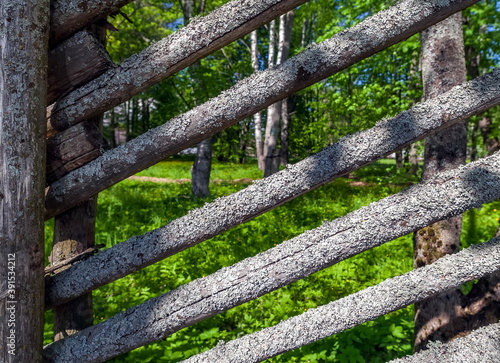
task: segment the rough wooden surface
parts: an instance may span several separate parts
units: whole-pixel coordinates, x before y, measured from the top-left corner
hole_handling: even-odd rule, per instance
[[[431,99],[466,81],[467,77],[466,73],[463,32],[463,20],[460,12],[421,32],[421,48],[420,67],[422,71],[422,80],[424,91],[424,99]],[[462,294],[459,287],[415,304],[415,336],[414,351],[423,350],[428,342],[438,340],[445,342],[462,332],[462,327],[458,318]],[[458,167],[466,162],[467,146],[467,120],[465,119],[445,130],[440,131],[428,137],[425,141],[424,162],[422,174],[423,180],[440,172]],[[458,252],[460,248],[460,237],[462,230],[462,215],[437,222],[418,231],[413,235],[414,251],[414,267],[419,267],[431,263],[445,255]]]
[[[263,213],[314,188],[356,169],[428,135],[434,131],[450,125],[470,115],[500,103],[500,68],[492,73],[470,82],[432,100],[419,104],[391,119],[381,121],[375,127],[346,137],[318,153],[299,162],[234,194],[216,200],[160,228],[143,235],[122,242],[53,278],[50,290],[47,294],[47,306],[94,289],[216,235]]]
[[[156,128],[113,150],[55,183],[51,185],[47,195],[46,206],[47,210],[46,217],[49,218],[65,210],[120,181],[224,129],[295,91],[299,90],[415,33],[470,4],[478,0],[450,1],[448,8],[436,5],[439,1],[406,0],[393,7],[370,17],[353,28],[340,33],[319,45],[310,48],[279,66],[254,75],[242,81],[227,91],[190,111],[171,120],[165,124]],[[75,113],[66,114],[68,120],[75,119]],[[411,131],[411,124],[406,127]],[[84,102],[82,109],[87,107]]]
[[[43,356],[50,362],[64,361],[100,362],[124,352],[165,337],[185,327],[258,297],[378,245],[414,231],[436,221],[500,198],[500,152],[489,157],[455,170],[440,174],[432,179],[353,212],[300,235],[273,248],[202,278],[198,279],[114,316],[105,321],[46,347]],[[108,268],[110,264],[123,265],[131,262],[120,257],[120,261],[104,260],[99,264],[87,266],[85,271]],[[191,230],[184,227],[181,231],[171,231],[188,235]],[[133,253],[139,258],[144,251],[137,249]],[[494,265],[499,268],[499,261],[495,259]],[[487,261],[481,261],[484,266],[488,266]]]
[[[47,140],[47,152],[46,179],[48,184],[52,183],[63,176],[103,154],[105,150],[109,149],[108,143],[97,127],[91,122],[85,121],[72,128],[59,133]]]
[[[203,17],[193,19],[190,24],[128,59],[115,69],[111,70],[87,85],[69,94],[58,102],[56,106],[51,112],[49,120],[55,130],[62,130],[83,120],[94,116],[122,103],[140,92],[194,63],[204,57],[257,28],[270,20],[307,1],[308,0],[235,0],[224,5],[207,15]]]
[[[47,104],[51,104],[64,95],[80,86],[97,77],[114,65],[105,49],[98,40],[87,31],[85,30],[78,33],[49,52],[49,58]]]
[[[429,362],[452,363],[473,363],[498,362],[500,355],[500,323],[496,323],[476,330],[464,337],[458,338],[446,344],[434,343],[428,349],[413,355],[391,361],[391,363],[414,363]]]
[[[43,232],[43,207],[45,176],[45,117],[48,46],[49,0],[2,0],[0,4],[0,277],[0,362],[41,362],[43,335],[44,290],[43,267],[44,261]]]
[[[51,0],[51,7],[50,34],[50,41],[51,45],[55,45],[68,38],[73,34],[80,30],[101,19],[105,19],[109,15],[117,12],[123,6],[134,0]]]
[[[212,349],[183,361],[187,363],[249,363],[258,362],[340,332],[365,322],[433,296],[440,292],[455,288],[466,282],[500,269],[500,237],[487,242],[464,250],[453,257],[449,256],[423,268],[417,269],[403,275],[388,279],[379,284],[304,313],[284,321],[276,325],[225,343],[222,342]],[[411,360],[417,362],[442,362],[439,356],[431,355],[417,357],[421,360]],[[495,341],[486,351],[492,353],[496,349],[497,358],[500,351],[500,338]],[[472,359],[481,357],[481,350],[475,349],[470,357]],[[471,361],[467,359],[463,363]]]

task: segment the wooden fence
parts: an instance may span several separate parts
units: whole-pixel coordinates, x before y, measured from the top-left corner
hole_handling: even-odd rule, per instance
[[[49,100],[54,101],[48,108],[48,149],[45,219],[58,216],[120,181],[228,127],[287,96],[338,72],[474,4],[479,0],[404,0],[319,44],[311,47],[280,65],[246,78],[218,96],[121,146],[108,151],[97,128],[86,121],[113,107],[301,4],[307,0],[234,0],[119,64],[114,66],[93,35],[81,29],[131,1],[97,1],[92,11],[66,14],[64,4],[86,1],[54,1],[50,58],[54,67],[69,69],[68,79],[61,79],[59,73],[49,74]],[[183,328],[277,289],[364,251],[439,221],[500,198],[500,153],[447,172],[283,242],[264,252],[189,283],[46,346],[42,358],[47,362],[101,362],[138,347],[161,339]],[[460,85],[433,99],[418,104],[392,118],[380,121],[374,127],[343,138],[321,151],[236,193],[219,199],[144,235],[134,237],[93,255],[95,248],[90,247],[82,261],[77,257],[64,263],[68,269],[46,276],[45,309],[57,308],[102,286],[219,234],[311,190],[500,103],[500,68],[489,73]],[[257,332],[217,346],[186,361],[191,362],[257,362],[339,332],[427,298],[500,269],[500,238],[489,241],[336,301]],[[459,357],[465,351],[499,357],[498,324],[494,324],[468,336],[404,360],[422,361],[434,354],[444,361],[443,355]],[[85,56],[86,68],[64,60],[60,54],[76,54],[76,60]]]

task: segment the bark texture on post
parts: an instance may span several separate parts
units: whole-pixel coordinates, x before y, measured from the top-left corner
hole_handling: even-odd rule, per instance
[[[87,201],[55,218],[54,231],[54,243],[50,259],[51,265],[55,265],[83,252],[94,245],[95,239],[95,218],[97,206],[97,196]],[[86,328],[92,325],[93,321],[92,298],[92,294],[89,293],[68,302],[54,309],[54,341],[62,339]],[[59,272],[68,267],[68,265],[54,272]]]
[[[51,7],[50,34],[50,40],[51,46],[55,45],[78,31],[83,29],[101,19],[105,19],[109,15],[118,12],[120,8],[135,0],[51,0]]]
[[[95,245],[95,227],[97,207],[97,195],[70,210],[56,217],[54,221],[54,229],[53,248],[51,252],[51,267],[61,262],[79,255]],[[54,321],[54,342],[76,333],[92,325],[93,319],[92,293],[90,292],[53,309]],[[106,30],[95,24],[88,28],[89,36],[97,42],[96,46],[105,52]],[[99,131],[102,127],[103,114],[86,121],[89,126],[93,126],[95,131],[91,136],[90,144],[100,144],[102,135]],[[65,270],[66,266],[54,272]],[[86,44],[82,42],[82,49]]]
[[[102,323],[91,327],[45,348],[44,356],[49,362],[70,359],[81,362],[93,362],[102,361],[121,353],[165,337],[183,328],[256,298],[369,249],[435,222],[496,199],[500,197],[500,152],[478,162],[472,163],[459,169],[439,174],[435,178],[414,186],[400,193],[390,196],[293,238],[257,255],[220,270],[211,275],[196,280],[116,315]],[[485,274],[500,268],[500,260],[493,258]],[[439,285],[443,280],[437,277],[435,283]],[[462,268],[455,269],[460,276]],[[183,234],[189,234],[189,230],[184,229]],[[477,277],[474,273],[469,278]]]
[[[59,100],[56,107],[50,111],[50,121],[55,130],[63,130],[82,121],[106,111],[122,103],[137,94],[248,33],[270,20],[307,1],[308,0],[235,0],[224,5],[205,16],[198,18],[185,27],[126,60],[116,68],[105,73],[93,81]],[[470,3],[477,2],[478,0],[463,0],[459,2]]]
[[[271,176],[265,181],[258,181],[243,190],[210,203],[160,228],[141,236],[134,237],[83,261],[51,279],[48,287],[46,307],[58,304],[117,279],[225,231],[332,180],[380,158],[429,135],[433,132],[500,103],[500,68],[492,73],[458,87],[432,100],[419,104],[391,119],[379,122],[375,127],[344,138],[314,155]]]
[[[339,33],[330,39],[301,53],[278,66],[252,76],[240,82],[227,91],[190,111],[173,119],[162,125],[107,153],[102,157],[75,171],[51,185],[46,198],[47,218],[54,216],[118,182],[228,127],[292,93],[304,88],[422,30],[479,0],[451,0],[447,6],[442,6],[439,0],[406,0],[390,8],[366,19],[353,28]],[[71,123],[77,120],[79,116],[64,113]],[[127,77],[123,74],[115,78],[121,85]],[[91,110],[90,104],[84,105],[82,109]],[[103,94],[99,98],[109,99]],[[83,92],[85,85],[77,92]],[[88,85],[95,85],[93,80]]]
[[[49,0],[5,0],[0,3],[0,277],[0,362],[41,362],[43,337],[44,293],[43,203],[45,182],[45,138],[46,128],[45,115],[48,49]]]
[[[461,13],[458,13],[423,31],[421,35],[421,62],[424,91],[424,99],[431,99],[466,81],[465,57]],[[461,295],[459,289],[453,289],[441,295],[435,296],[416,305],[415,318],[415,352],[424,349],[429,341],[448,341],[461,330],[456,321]],[[440,172],[454,168],[465,163],[467,140],[467,122],[465,120],[427,138],[425,144],[424,165],[422,179],[425,180]],[[414,234],[414,263],[415,269],[431,263],[445,255],[458,252],[460,248],[460,238],[462,222],[461,216],[456,216],[449,219],[438,222],[421,230]]]
[[[71,38],[57,47],[51,50],[49,54],[48,87],[47,103],[51,104],[64,95],[80,86],[97,77],[113,66],[113,63],[101,42],[87,31],[85,30],[76,34]]]
[[[187,363],[218,362],[247,363],[260,362],[264,360],[340,332],[427,298],[445,290],[456,288],[466,282],[500,268],[500,237],[484,244],[466,249],[453,257],[449,256],[421,269],[414,270],[403,275],[388,279],[379,284],[363,290],[284,321],[276,325],[225,343],[220,344],[208,351],[192,357],[183,362]],[[461,362],[469,362],[473,359],[485,358],[478,349]],[[442,362],[442,359],[422,359],[417,362]],[[500,349],[500,339],[496,339],[495,345]],[[494,352],[491,348],[486,351]]]

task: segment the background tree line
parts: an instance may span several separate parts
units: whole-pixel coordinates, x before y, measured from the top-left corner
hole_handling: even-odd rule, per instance
[[[266,176],[277,170],[277,163],[286,164],[289,159],[299,159],[318,151],[346,135],[372,126],[382,118],[392,116],[422,99],[421,68],[419,63],[420,41],[417,35],[302,91],[256,115],[218,134],[213,140],[213,155],[218,161],[244,162],[263,153],[276,165],[267,167]],[[128,140],[213,97],[254,72],[271,67],[296,54],[312,43],[318,43],[338,32],[391,5],[394,1],[382,3],[374,1],[337,1],[315,0],[303,5],[294,11],[259,29],[250,35],[226,47],[107,113],[105,131],[111,145]],[[185,0],[168,3],[158,0],[141,0],[128,5],[122,10],[128,19],[118,16],[111,22],[117,30],[108,35],[108,49],[115,61],[119,62],[186,24],[192,16],[202,15],[221,5],[225,1]],[[498,32],[497,1],[488,0],[464,11],[464,36],[467,71],[469,79],[485,73],[498,63],[499,36]],[[497,107],[482,115],[471,119],[468,124],[468,159],[473,160],[499,149],[499,113]],[[417,160],[423,156],[423,145],[419,143],[395,154],[399,167],[408,166],[408,172],[417,173]],[[259,168],[265,169],[265,155],[260,157]],[[282,43],[289,37],[289,49]]]

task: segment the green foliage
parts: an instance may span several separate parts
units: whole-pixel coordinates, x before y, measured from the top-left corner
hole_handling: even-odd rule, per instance
[[[196,246],[96,290],[93,295],[95,323],[102,321],[126,309],[229,265],[268,249],[307,230],[319,226],[325,220],[332,220],[402,189],[402,185],[393,185],[395,179],[387,169],[393,167],[393,161],[384,160],[358,171],[355,176],[371,183],[367,187],[352,186],[350,179],[341,178]],[[406,236],[360,254],[271,293],[175,333],[163,340],[135,350],[112,361],[119,362],[176,362],[215,346],[219,340],[229,340],[254,332],[315,307],[328,303],[412,269],[412,249],[411,236]],[[134,235],[139,235],[184,215],[191,209],[197,208],[214,198],[233,193],[248,184],[223,182],[212,186],[213,197],[201,199],[193,197],[190,191],[190,184],[156,183],[126,180],[100,194],[97,229],[97,243],[105,243],[109,247]],[[382,362],[411,353],[413,330],[413,308],[409,307],[269,360],[271,362]],[[464,220],[464,244],[481,242],[490,238],[498,225],[500,216],[500,201],[466,213]],[[160,163],[140,174],[157,177],[184,178],[189,172],[190,162],[173,160]],[[255,165],[214,164],[214,175],[220,178],[251,178],[260,173]],[[52,312],[47,312],[44,341],[50,343]],[[47,251],[51,242],[51,223],[47,222]],[[413,180],[403,180],[403,174],[398,179],[406,184]]]

